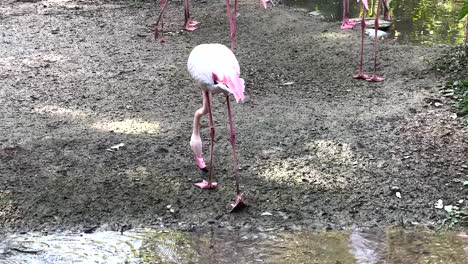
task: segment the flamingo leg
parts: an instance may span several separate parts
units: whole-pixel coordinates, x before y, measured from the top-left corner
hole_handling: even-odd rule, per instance
[[[234,211],[238,210],[246,206],[246,205],[243,199],[243,194],[240,193],[239,180],[238,169],[238,165],[236,156],[235,137],[235,133],[233,121],[229,95],[227,95],[226,98],[226,102],[228,111],[228,115],[230,130],[230,143],[232,147],[232,155],[234,170],[234,174],[236,186],[236,198],[235,202],[231,205],[232,209],[231,212]]]
[[[154,26],[154,33],[155,39],[156,41],[159,37],[159,30],[158,28],[160,22],[161,24],[161,37],[160,41],[161,43],[165,42],[165,40],[163,34],[163,17],[165,10],[167,6],[168,0],[160,0],[160,13],[156,22]]]
[[[365,29],[366,23],[365,25],[366,8],[364,5],[364,1],[363,4],[363,10],[361,22],[361,41],[360,60],[358,72],[357,74],[353,76],[353,78],[358,79],[368,79],[369,77],[365,74],[364,74],[362,69],[363,61],[363,55],[364,41]]]
[[[208,91],[204,91],[204,106],[206,102],[206,106],[208,112],[210,127],[210,137],[211,141],[210,148],[210,165],[208,181],[203,180],[202,182],[196,183],[194,185],[202,189],[213,189],[217,187],[217,183],[213,181],[213,156],[214,148],[215,130],[212,112],[210,99],[210,95]]]
[[[237,25],[238,7],[238,0],[235,0],[234,3],[234,15],[232,16],[233,22],[233,29],[231,35],[233,46],[232,50],[234,53],[236,46],[236,41]]]
[[[184,10],[185,16],[185,30],[190,32],[198,29],[197,25],[200,23],[196,21],[190,19],[189,2],[189,0],[184,0],[184,6],[185,12]]]
[[[376,75],[377,63],[378,40],[377,33],[378,33],[379,25],[379,18],[381,11],[381,4],[383,0],[378,0],[378,5],[376,17],[375,22],[375,29],[374,48],[374,69],[373,76],[366,79],[367,81],[374,82],[379,82],[384,81],[384,78]]]
[[[349,18],[349,0],[343,0],[343,15],[341,28],[342,30],[347,29],[352,29],[357,23],[358,22],[351,21]]]
[[[385,20],[389,21],[393,20],[392,19],[390,8],[390,4],[391,0],[384,0],[384,16]]]
[[[232,14],[230,4],[230,0],[226,0],[226,5],[228,16],[229,23],[230,29],[231,49],[232,52],[234,52],[236,45],[236,21],[237,4],[237,0],[235,0],[235,4],[234,6],[235,12],[234,17]]]

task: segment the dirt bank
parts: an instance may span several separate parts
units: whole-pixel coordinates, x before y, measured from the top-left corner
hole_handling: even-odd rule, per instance
[[[201,191],[191,185],[202,176],[194,164],[189,145],[193,113],[201,104],[201,92],[186,72],[186,61],[191,50],[196,44],[214,42],[229,44],[226,14],[221,1],[193,1],[192,16],[203,24],[201,29],[193,33],[180,32],[183,21],[182,3],[170,3],[165,26],[172,32],[163,46],[153,40],[151,30],[156,11],[153,3],[94,3],[90,1],[55,1],[30,3],[12,2],[0,5],[0,220],[0,229],[15,231],[35,229],[46,230],[72,228],[81,229],[106,224],[111,227],[163,224],[189,230],[206,226],[250,229],[283,228],[338,229],[357,224],[363,226],[384,226],[403,222],[436,225],[445,217],[445,212],[434,208],[433,204],[440,198],[447,204],[454,204],[468,194],[461,181],[468,171],[461,166],[468,161],[468,144],[462,142],[467,133],[448,105],[435,103],[442,85],[429,70],[432,59],[438,56],[438,47],[397,45],[391,41],[382,42],[379,70],[387,79],[382,83],[370,83],[351,79],[357,68],[359,45],[359,31],[341,32],[338,23],[322,22],[303,11],[280,7],[264,11],[258,2],[241,1],[237,53],[249,98],[247,103],[235,106],[242,185],[250,207],[238,214],[227,214],[228,204],[234,200],[234,190],[227,118],[223,98],[214,99],[217,133],[215,175],[221,185],[216,191]],[[371,70],[372,41],[366,40],[365,70]],[[126,146],[117,151],[106,150],[120,142]],[[202,133],[208,143],[207,122],[205,118]],[[401,190],[400,200],[391,189],[393,185]],[[261,216],[268,211],[272,216]]]

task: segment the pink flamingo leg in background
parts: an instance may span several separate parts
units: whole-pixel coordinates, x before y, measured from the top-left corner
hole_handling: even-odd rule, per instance
[[[377,33],[378,33],[379,25],[379,19],[381,12],[381,5],[382,1],[380,0],[378,0],[378,5],[377,12],[375,20],[375,26],[374,24],[375,29],[374,48],[374,69],[373,76],[365,80],[372,82],[379,82],[384,81],[384,78],[376,75],[377,63],[378,40]]]
[[[349,0],[343,0],[343,15],[341,27],[342,30],[347,29],[352,29],[357,23],[358,22],[351,21],[349,18]]]
[[[165,42],[165,40],[163,36],[163,16],[167,6],[168,2],[168,0],[160,0],[160,12],[157,20],[154,26],[154,34],[156,41],[159,37],[159,32],[161,32],[161,37],[160,42]],[[185,23],[184,28],[186,31],[190,31],[190,32],[198,29],[197,25],[200,23],[198,22],[190,19],[189,6],[189,0],[184,0],[185,18]],[[161,24],[161,28],[160,30],[158,29],[159,25],[160,24]]]
[[[274,4],[273,0],[261,0],[262,5],[266,10],[267,8],[267,4],[269,1],[274,8],[275,4]]]
[[[199,22],[193,20],[192,21],[190,17],[189,6],[189,0],[185,0],[184,2],[185,12],[185,30],[190,32],[198,29],[197,24],[198,26]]]
[[[235,0],[234,7],[234,15],[232,14],[230,4],[230,0],[226,0],[226,5],[228,17],[229,24],[230,30],[231,50],[233,52],[235,51],[236,43],[236,33],[237,15],[237,0]]]
[[[236,44],[237,21],[238,11],[238,0],[234,0],[234,12],[231,12],[230,1],[231,0],[226,0],[226,5],[230,30],[231,49],[232,50],[230,51],[235,52]],[[274,6],[275,6],[273,2],[270,0],[261,0],[262,5],[266,10],[267,6],[267,2],[271,2],[273,7]]]
[[[166,41],[165,40],[163,34],[163,18],[164,12],[167,6],[168,0],[160,0],[160,13],[156,22],[154,26],[154,33],[155,39],[156,41],[159,37],[159,30],[158,28],[160,22],[161,24],[161,38],[160,42],[162,43]]]
[[[362,72],[362,65],[364,49],[364,30],[366,27],[366,23],[365,19],[366,15],[366,11],[369,10],[369,6],[367,4],[367,0],[362,0],[362,6],[361,33],[361,59],[359,63],[359,69],[358,73],[353,77],[356,79],[362,79],[366,80],[370,82],[380,82],[385,79],[376,75],[377,67],[377,50],[378,46],[377,44],[379,40],[377,36],[377,33],[379,29],[379,20],[381,5],[383,0],[378,0],[377,14],[375,18],[375,23],[374,27],[375,27],[374,50],[374,74],[370,77]]]
[[[384,19],[388,21],[391,21],[392,19],[390,8],[390,4],[391,0],[384,0]]]
[[[366,26],[365,21],[366,12],[368,8],[367,4],[367,0],[363,0],[362,2],[363,10],[361,22],[361,41],[360,60],[358,72],[357,74],[353,76],[353,78],[358,79],[368,79],[369,77],[365,74],[364,74],[362,69],[363,61],[363,52],[364,44],[365,26]]]

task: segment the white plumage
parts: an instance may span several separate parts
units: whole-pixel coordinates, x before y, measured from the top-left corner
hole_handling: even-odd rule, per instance
[[[202,44],[195,47],[190,54],[187,64],[188,70],[193,79],[194,79],[201,84],[203,90],[208,91],[213,94],[221,93],[228,94],[233,94],[237,102],[244,100],[244,80],[240,78],[240,69],[239,64],[235,56],[229,48],[221,44]]]

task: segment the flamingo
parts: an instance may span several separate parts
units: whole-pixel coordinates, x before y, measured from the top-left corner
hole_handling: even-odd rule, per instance
[[[368,75],[364,74],[362,69],[363,59],[364,36],[366,23],[365,22],[366,13],[369,9],[367,0],[362,0],[362,7],[363,9],[361,23],[361,41],[360,60],[358,72],[357,74],[353,76],[356,79],[363,79],[372,82],[379,82],[384,81],[384,77],[377,76],[376,72],[377,64],[377,58],[378,38],[377,38],[379,26],[379,19],[381,11],[381,5],[382,1],[387,1],[385,0],[378,0],[378,5],[377,12],[374,25],[375,29],[374,48],[374,71],[372,76],[370,78]]]
[[[204,172],[209,172],[208,181],[204,180],[193,185],[203,189],[213,189],[217,187],[217,182],[213,182],[213,152],[214,146],[215,130],[212,113],[211,103],[210,103],[212,95],[217,94],[221,94],[225,95],[230,129],[230,143],[232,147],[232,155],[236,188],[236,200],[231,206],[233,211],[241,208],[245,206],[243,198],[243,194],[240,194],[238,169],[235,144],[235,134],[230,103],[230,95],[233,95],[237,103],[244,101],[244,80],[240,78],[240,69],[239,64],[233,52],[225,46],[220,44],[202,44],[195,47],[190,54],[187,63],[188,70],[192,78],[200,84],[202,90],[203,98],[202,107],[195,112],[193,124],[193,131],[191,136],[190,145],[195,157],[195,162],[200,169]],[[209,117],[211,146],[210,147],[210,167],[208,171],[202,155],[202,143],[200,135],[200,120],[207,112]]]

